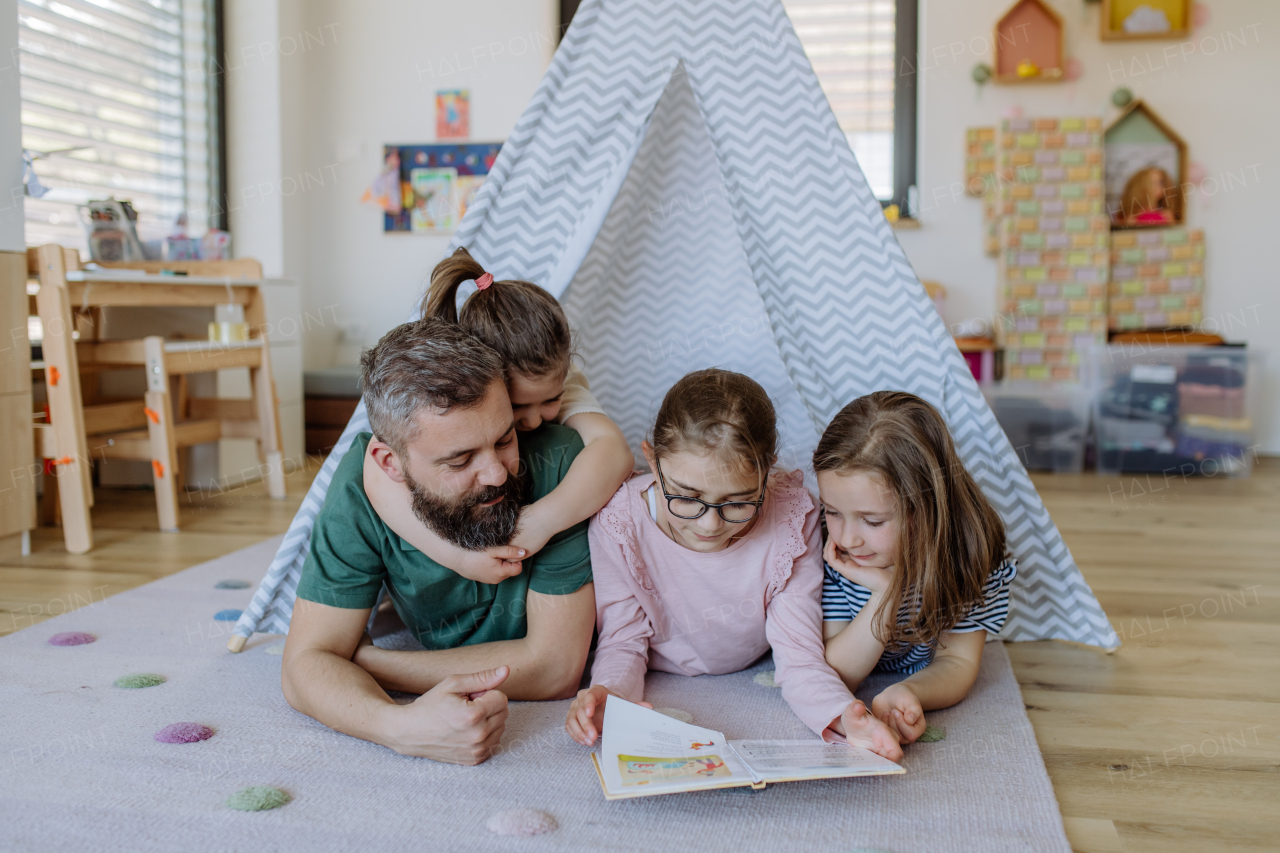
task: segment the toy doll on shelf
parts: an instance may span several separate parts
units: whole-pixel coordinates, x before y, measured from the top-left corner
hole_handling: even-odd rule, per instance
[[[1139,171],[1129,178],[1121,195],[1120,209],[1115,212],[1115,224],[1129,227],[1171,224],[1177,221],[1177,215],[1169,204],[1177,187],[1166,171],[1158,167],[1149,167]]]

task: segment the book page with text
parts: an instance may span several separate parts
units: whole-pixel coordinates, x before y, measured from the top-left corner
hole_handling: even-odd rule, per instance
[[[826,743],[817,739],[803,740],[735,740],[730,743],[738,757],[748,766],[748,770],[766,782],[808,778],[837,778],[868,775],[881,775],[905,773],[900,766],[868,750],[843,743]]]

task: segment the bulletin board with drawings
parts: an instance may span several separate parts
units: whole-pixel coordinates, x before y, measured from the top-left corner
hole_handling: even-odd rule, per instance
[[[384,233],[450,234],[455,230],[495,161],[503,143],[487,143],[384,145],[384,180],[387,198],[381,202],[384,208]]]

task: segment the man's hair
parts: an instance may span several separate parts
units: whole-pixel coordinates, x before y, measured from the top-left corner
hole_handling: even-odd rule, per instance
[[[485,396],[493,383],[504,378],[502,362],[497,352],[453,323],[439,319],[429,318],[403,324],[388,332],[374,347],[363,352],[361,357],[363,398],[373,433],[405,461],[407,446],[418,437],[417,413],[424,408],[430,407],[440,412],[477,405]]]

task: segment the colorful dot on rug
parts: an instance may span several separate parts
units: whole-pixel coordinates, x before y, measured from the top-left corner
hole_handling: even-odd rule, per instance
[[[656,712],[685,723],[693,723],[694,719],[693,715],[681,709],[675,708],[656,708]]]
[[[277,788],[265,786],[252,786],[241,789],[225,799],[225,805],[232,809],[244,811],[258,811],[274,809],[287,804],[291,799],[287,793]]]
[[[558,829],[558,823],[554,817],[547,813],[536,809],[524,808],[496,813],[489,818],[486,824],[488,830],[498,835],[526,837],[546,833]]]
[[[776,688],[778,685],[775,680],[775,671],[765,671],[755,675],[753,678],[754,683],[765,687]]]
[[[91,634],[82,632],[62,632],[51,636],[48,640],[48,644],[55,646],[74,646],[96,642],[97,637]]]
[[[157,674],[147,673],[137,673],[119,677],[113,682],[116,687],[132,689],[151,687],[164,683],[166,679],[165,677]]]
[[[264,648],[263,650],[266,654],[278,656],[282,656],[285,648],[285,642],[279,642]]]
[[[239,580],[222,580],[215,584],[215,589],[242,589],[247,588],[251,585],[247,581]]]
[[[946,739],[946,732],[945,728],[932,725],[927,725],[924,733],[918,738],[917,742],[922,743],[931,743],[941,741]]]
[[[171,744],[196,742],[205,740],[213,736],[213,730],[207,726],[201,724],[188,722],[181,722],[168,725],[155,733],[154,738],[158,742]]]
[[[214,619],[218,621],[238,621],[241,616],[243,611],[238,609],[226,609],[218,612],[214,615]]]

